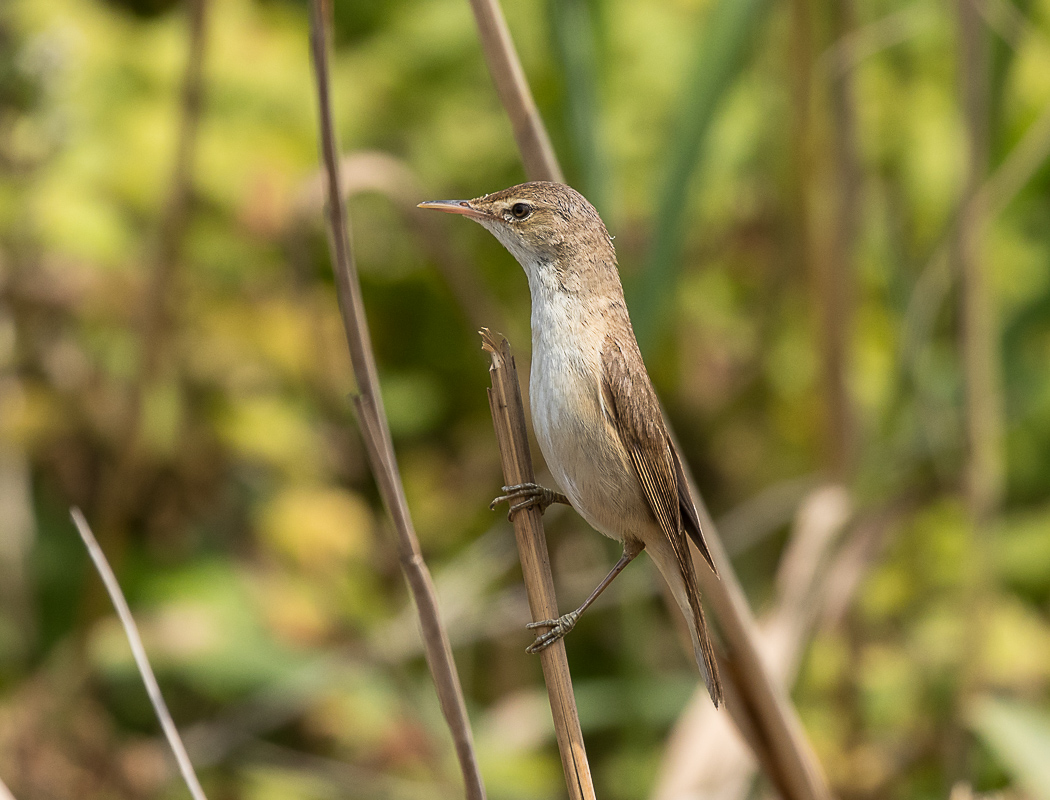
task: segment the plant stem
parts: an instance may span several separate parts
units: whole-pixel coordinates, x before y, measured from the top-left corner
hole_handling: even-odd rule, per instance
[[[175,725],[161,693],[136,625],[123,593],[102,549],[92,533],[86,520],[78,508],[72,508],[70,514],[110,597],[122,624],[149,698],[175,756],[179,770],[194,800],[207,800],[205,796]]]
[[[320,117],[320,143],[326,176],[330,240],[337,297],[359,394],[355,398],[359,422],[368,457],[385,506],[394,523],[399,560],[419,615],[427,662],[434,680],[441,708],[451,732],[468,800],[484,800],[485,796],[462,690],[445,628],[442,622],[430,573],[424,562],[408,508],[378,383],[376,365],[366,321],[347,219],[331,105],[328,57],[327,10],[324,0],[311,2],[310,39]]]
[[[492,356],[490,371],[492,386],[488,393],[506,484],[515,485],[535,482],[523,407],[514,359],[507,339],[494,337],[487,328],[480,331],[484,349]],[[595,796],[578,716],[563,640],[558,640],[539,653],[547,689],[570,800],[594,800]],[[557,619],[559,615],[540,509],[531,507],[514,514],[512,518],[532,617],[536,620]]]
[[[502,104],[507,112],[519,150],[522,156],[526,174],[530,180],[540,180],[564,183],[565,179],[552,147],[546,128],[536,106],[519,58],[512,42],[505,18],[497,0],[470,0],[486,61]]]

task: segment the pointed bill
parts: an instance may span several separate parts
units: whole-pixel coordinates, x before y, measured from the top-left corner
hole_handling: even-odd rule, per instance
[[[471,206],[469,201],[463,200],[447,200],[443,201],[428,201],[418,204],[417,207],[425,209],[432,209],[454,214],[458,214],[476,218],[484,218],[490,216],[485,212],[481,211]]]

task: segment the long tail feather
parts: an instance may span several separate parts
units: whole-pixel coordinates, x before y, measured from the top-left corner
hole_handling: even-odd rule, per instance
[[[646,550],[653,559],[672,591],[674,597],[689,625],[696,662],[715,706],[719,707],[724,702],[723,691],[713,647],[706,624],[695,575],[687,547],[683,558],[679,558],[678,553],[667,540],[647,545]]]
[[[720,706],[724,700],[722,687],[713,646],[709,634],[692,563],[684,561],[680,563],[682,577],[685,584],[690,614],[686,617],[692,617],[691,631],[694,644],[694,653],[712,700],[716,708]]]
[[[715,707],[718,708],[724,701],[723,689],[713,648],[701,607],[700,615],[695,626],[703,663],[701,671]]]

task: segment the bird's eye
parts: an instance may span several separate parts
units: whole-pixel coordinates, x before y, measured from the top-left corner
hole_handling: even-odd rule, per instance
[[[530,205],[522,202],[518,202],[511,206],[510,212],[513,217],[520,220],[526,218],[531,213],[532,209]]]

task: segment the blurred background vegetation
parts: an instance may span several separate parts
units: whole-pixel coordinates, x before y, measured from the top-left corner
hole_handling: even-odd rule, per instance
[[[1011,797],[1050,797],[1050,168],[1050,1],[796,0],[552,0],[506,4],[507,18],[569,181],[596,202],[616,240],[629,300],[653,376],[757,613],[774,603],[776,569],[802,498],[825,478],[848,485],[857,529],[878,522],[854,595],[826,599],[792,694],[836,794],[845,798],[945,798],[956,780]],[[202,16],[177,0],[6,0],[0,7],[0,776],[20,800],[182,796],[122,633],[66,515],[70,504],[82,506],[118,570],[170,704],[213,798],[453,797],[459,782],[390,536],[346,397],[354,387],[335,303],[323,226],[305,4],[291,0],[210,0]],[[501,483],[477,327],[506,332],[527,371],[529,291],[517,265],[483,229],[412,209],[420,200],[476,196],[524,180],[513,138],[484,65],[468,4],[462,0],[340,0],[335,3],[334,91],[358,262],[384,395],[415,524],[441,593],[491,798],[550,798],[564,791],[537,660],[524,655],[526,610],[509,525],[486,507]],[[647,559],[639,560],[567,641],[599,797],[644,798],[657,776],[667,734],[698,681]],[[546,519],[562,607],[576,605],[619,554],[572,513],[553,508]]]

